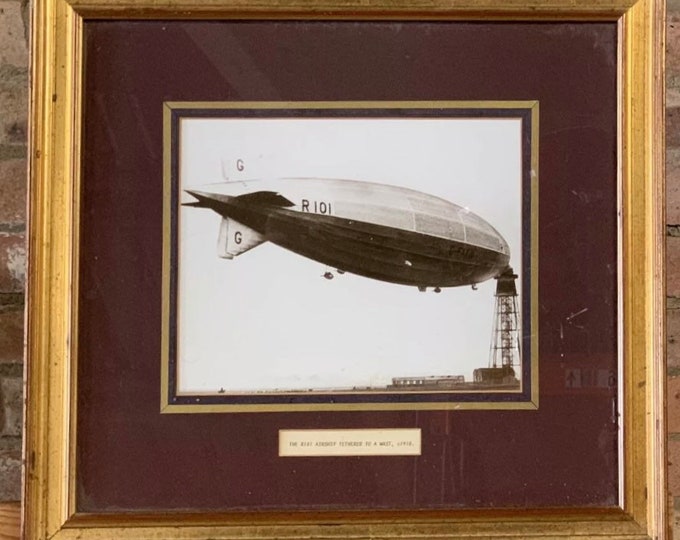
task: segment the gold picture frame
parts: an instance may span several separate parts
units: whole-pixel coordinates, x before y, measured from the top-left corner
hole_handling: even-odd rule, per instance
[[[545,0],[391,1],[263,0],[255,3],[236,0],[43,0],[33,5],[29,220],[29,251],[24,523],[25,538],[159,538],[482,538],[663,538],[667,532],[664,363],[663,64],[665,4],[657,0]],[[95,515],[76,512],[76,458],[77,352],[75,343],[78,273],[81,172],[83,33],[86,20],[160,20],[189,19],[287,20],[314,19],[341,20],[525,21],[617,22],[619,35],[618,98],[619,166],[622,216],[621,245],[623,382],[621,386],[623,417],[620,507],[504,510],[337,512],[281,514],[115,512]]]

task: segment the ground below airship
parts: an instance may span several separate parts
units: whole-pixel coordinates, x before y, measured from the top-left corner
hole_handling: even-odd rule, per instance
[[[488,222],[465,208],[438,197],[403,187],[353,180],[318,178],[282,178],[273,180],[250,180],[212,184],[185,190],[196,199],[183,206],[211,209],[222,217],[218,237],[218,256],[231,259],[265,242],[269,242],[338,270],[391,283],[415,286],[421,289],[473,285],[498,276],[509,266],[510,252],[507,242]]]

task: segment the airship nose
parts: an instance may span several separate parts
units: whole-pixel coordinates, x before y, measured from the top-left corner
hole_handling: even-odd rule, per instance
[[[488,222],[476,214],[465,208],[459,214],[465,226],[466,242],[491,250],[510,258],[510,249],[508,244],[504,237]]]
[[[508,244],[504,238],[497,231],[496,235],[499,242],[499,251],[503,254],[508,256],[509,258],[510,254],[510,249]]]

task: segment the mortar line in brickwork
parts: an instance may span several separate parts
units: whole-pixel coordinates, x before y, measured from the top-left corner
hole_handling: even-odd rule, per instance
[[[18,159],[27,157],[27,146],[24,144],[0,144],[0,160]]]
[[[1,291],[0,289],[0,305],[17,304],[24,304],[24,290],[19,290]]]
[[[26,232],[26,225],[24,222],[14,223],[9,222],[0,223],[0,234],[18,234]]]
[[[0,363],[0,377],[13,377],[15,378],[22,377],[23,373],[23,362],[21,361],[19,362],[6,362]]]

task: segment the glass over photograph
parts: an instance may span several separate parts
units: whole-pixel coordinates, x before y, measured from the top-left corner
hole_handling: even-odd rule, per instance
[[[167,104],[166,129],[169,134],[171,252],[169,290],[169,403],[230,403],[289,402],[290,398],[332,403],[343,396],[347,402],[391,403],[489,401],[491,394],[526,400],[531,370],[531,263],[537,254],[531,250],[532,195],[537,179],[532,163],[531,122],[537,104],[502,106],[494,103],[475,106],[341,108],[272,108],[265,105],[229,109],[183,104]]]

